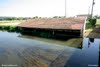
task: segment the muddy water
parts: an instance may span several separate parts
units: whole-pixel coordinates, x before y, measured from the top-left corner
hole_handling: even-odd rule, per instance
[[[0,67],[6,67],[4,66],[9,67],[76,67],[74,66],[79,67],[88,67],[89,65],[93,65],[98,66],[99,50],[100,39],[95,39],[83,38],[85,39],[78,38],[74,38],[68,39],[64,41],[59,40],[49,39],[42,38],[30,36],[22,35],[18,33],[14,33],[4,32],[0,31]]]

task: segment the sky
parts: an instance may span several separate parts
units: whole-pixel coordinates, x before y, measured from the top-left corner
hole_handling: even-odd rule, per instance
[[[61,16],[65,16],[65,0],[0,0],[0,16],[7,16],[22,17],[35,17],[33,16],[46,17]],[[80,14],[86,14],[90,13],[91,10],[92,0],[66,0],[66,14],[67,12],[66,16],[68,17],[70,16],[74,16]],[[100,0],[95,0],[94,10],[93,14],[96,15],[100,15],[100,8],[99,10],[100,4],[99,5],[100,1]]]

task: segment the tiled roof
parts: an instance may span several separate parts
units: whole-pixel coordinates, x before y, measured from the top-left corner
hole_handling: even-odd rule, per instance
[[[82,17],[74,17],[70,18],[49,18],[35,19],[27,20],[27,21],[22,23],[17,26],[21,27],[32,28],[45,29],[67,29],[78,30],[82,29],[83,25],[85,21],[85,16],[84,18]]]

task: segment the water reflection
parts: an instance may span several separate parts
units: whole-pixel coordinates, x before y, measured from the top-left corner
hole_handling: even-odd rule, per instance
[[[62,39],[58,40],[54,38],[55,39],[51,38],[53,39],[49,38],[42,38],[34,36],[24,35],[19,35],[18,37],[22,38],[35,40],[40,41],[47,43],[55,44],[60,45],[67,46],[75,48],[82,49],[83,47],[83,39],[81,38],[66,38],[66,40],[60,40]]]
[[[96,39],[92,40],[88,38],[84,38],[82,42],[82,39],[78,38],[77,40],[77,38],[69,39],[66,41],[62,41],[50,39],[40,38],[35,37],[31,36],[21,35],[17,33],[0,32],[0,67],[1,67],[2,64],[9,64],[18,65],[18,67],[65,67],[63,66],[68,67],[88,67],[89,63],[90,65],[93,64],[97,64],[98,66],[99,51],[100,53],[99,49],[100,39]],[[88,49],[89,42],[90,44],[89,48]]]
[[[88,43],[88,49],[93,42],[94,44],[94,38],[89,38]]]
[[[76,48],[76,50],[69,60],[68,59],[68,63],[67,61],[65,67],[86,67],[93,66],[100,67],[98,66],[99,64],[98,65],[99,58],[100,54],[99,56],[99,51],[100,39],[94,39],[84,38],[84,48],[83,46],[82,50],[77,50]]]

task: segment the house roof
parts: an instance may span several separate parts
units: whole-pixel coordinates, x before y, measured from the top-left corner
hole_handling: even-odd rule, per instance
[[[18,27],[22,27],[31,28],[46,29],[65,29],[78,30],[82,29],[83,25],[85,21],[85,16],[84,18],[82,17],[74,17],[70,18],[46,18],[38,19],[34,19],[28,20],[18,25]]]

